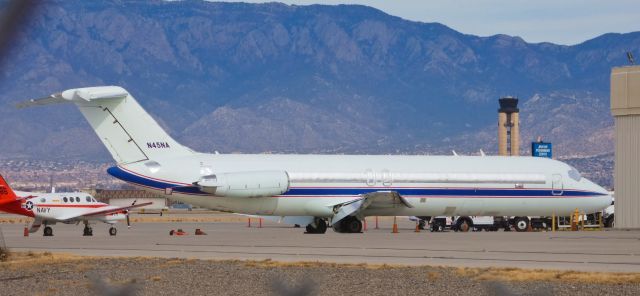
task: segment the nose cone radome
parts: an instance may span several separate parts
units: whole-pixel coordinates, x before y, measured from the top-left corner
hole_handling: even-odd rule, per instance
[[[603,209],[609,206],[613,200],[612,196],[609,191],[602,187],[583,177],[580,184],[585,188],[581,188],[586,191],[593,192],[597,197],[598,202],[598,206]]]

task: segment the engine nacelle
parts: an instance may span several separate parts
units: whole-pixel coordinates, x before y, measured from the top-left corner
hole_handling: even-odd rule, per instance
[[[194,184],[198,186],[200,190],[217,196],[226,197],[266,197],[278,195],[285,193],[289,188],[289,177],[286,171],[253,171],[251,172],[239,172],[221,173],[204,176]]]

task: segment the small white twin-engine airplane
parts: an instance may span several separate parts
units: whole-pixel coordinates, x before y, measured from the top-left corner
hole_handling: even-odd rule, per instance
[[[75,103],[118,164],[107,171],[115,177],[147,190],[164,193],[168,198],[206,208],[252,215],[278,216],[289,223],[305,225],[308,233],[325,233],[328,221],[335,231],[348,233],[361,232],[364,217],[373,215],[386,216],[516,216],[519,224],[530,222],[526,216],[567,215],[576,209],[589,212],[600,210],[611,204],[611,198],[606,190],[582,177],[578,171],[568,165],[556,160],[528,157],[470,156],[307,155],[279,155],[205,154],[195,152],[172,139],[124,88],[114,86],[71,89],[39,99],[34,99],[17,105],[18,108],[36,105],[67,102]]]
[[[68,193],[40,193],[13,191],[0,174],[0,211],[31,217],[35,219],[31,226],[29,233],[35,233],[44,224],[44,236],[53,236],[53,230],[51,226],[59,222],[67,224],[76,224],[83,222],[85,226],[83,232],[83,236],[93,236],[93,231],[89,222],[96,221],[103,222],[112,225],[118,221],[126,219],[129,226],[130,226],[129,214],[128,209],[145,206],[152,203],[134,204],[124,207],[115,207],[95,200],[92,196],[85,193],[78,192]],[[117,229],[111,225],[108,233],[114,237],[117,233]]]

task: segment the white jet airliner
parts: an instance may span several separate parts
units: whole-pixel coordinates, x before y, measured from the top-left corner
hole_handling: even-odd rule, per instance
[[[167,134],[124,88],[113,86],[71,89],[39,99],[35,99],[16,105],[20,107],[67,102],[75,103],[117,163],[107,172],[117,178],[150,191],[163,193],[171,199],[211,209],[254,215],[280,216],[292,223],[305,225],[308,233],[325,233],[328,221],[336,231],[350,233],[361,232],[363,218],[367,216],[453,216],[457,215],[514,216],[528,224],[527,216],[550,215],[567,215],[576,209],[592,213],[610,205],[611,198],[606,190],[584,178],[572,167],[559,161],[544,158],[485,156],[409,156],[367,155],[282,155],[206,154],[196,152],[180,144]]]
[[[90,222],[95,221],[106,223],[112,225],[118,221],[126,219],[129,226],[129,215],[128,210],[132,208],[143,207],[152,203],[135,204],[123,207],[115,207],[98,201],[90,195],[82,192],[62,193],[41,193],[13,191],[2,176],[0,174],[0,211],[31,217],[35,219],[29,231],[31,233],[37,232],[41,225],[45,225],[43,232],[44,236],[53,236],[53,228],[49,225],[54,225],[59,222],[69,224],[75,224],[83,222],[85,226],[83,231],[83,235],[88,236],[93,236],[93,231]],[[117,233],[117,229],[111,225],[108,233],[114,237]]]

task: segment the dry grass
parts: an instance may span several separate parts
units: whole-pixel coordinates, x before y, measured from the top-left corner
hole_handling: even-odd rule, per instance
[[[385,264],[370,264],[362,263],[356,264],[340,263],[336,263],[312,261],[284,262],[278,261],[274,261],[270,259],[263,260],[230,261],[224,260],[230,263],[235,263],[239,262],[248,267],[265,268],[336,268],[381,269],[389,269],[402,268],[402,266],[389,265]],[[216,259],[211,261],[217,261]]]
[[[13,269],[34,266],[34,265],[39,266],[50,264],[60,263],[72,261],[84,260],[98,257],[87,257],[72,255],[71,254],[43,252],[30,252],[14,252],[10,258],[5,262],[0,263],[1,267]],[[82,265],[81,268],[85,268],[87,266]]]
[[[27,224],[32,222],[33,220],[32,218],[20,217],[14,217],[10,218],[0,218],[0,224]]]
[[[459,268],[455,271],[461,275],[467,276],[477,280],[492,281],[515,281],[519,282],[536,281],[548,281],[571,282],[602,284],[640,283],[640,273],[615,273],[593,272],[566,271],[548,270],[534,269],[536,270],[513,268]]]
[[[431,280],[441,279],[443,270],[453,270],[459,275],[482,281],[514,281],[519,282],[542,281],[546,282],[550,281],[601,284],[640,284],[640,273],[615,273],[564,271],[552,270],[508,268],[461,268],[433,267],[438,269],[426,270],[426,277]],[[27,268],[40,268],[45,265],[52,264],[73,262],[82,260],[75,271],[81,272],[88,270],[93,267],[93,261],[106,258],[136,260],[142,264],[149,260],[155,260],[159,258],[149,257],[105,257],[83,256],[61,253],[39,252],[13,252],[6,262],[0,262],[0,268],[7,268],[13,270]],[[252,268],[326,268],[331,269],[338,268],[342,269],[346,268],[380,270],[404,268],[421,268],[396,265],[376,264],[362,264],[333,263],[313,261],[285,262],[269,260],[205,260],[214,263],[243,265]],[[199,259],[181,259],[171,258],[161,263],[158,267],[167,267],[184,264],[190,264]],[[153,276],[148,279],[155,282],[163,280],[161,276]]]

